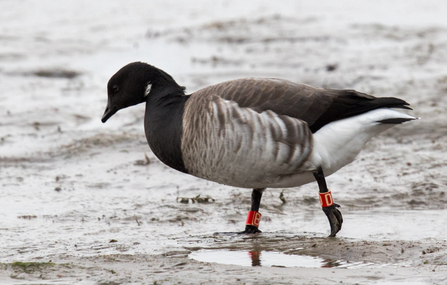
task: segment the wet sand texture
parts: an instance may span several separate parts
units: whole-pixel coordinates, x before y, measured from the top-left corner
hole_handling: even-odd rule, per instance
[[[47,0],[35,2],[3,1],[0,5],[0,199],[0,284],[424,284],[447,284],[446,263],[447,113],[447,4],[443,1],[336,1],[283,1],[271,2],[217,1],[211,6],[208,1],[132,1],[62,1]],[[294,189],[268,189],[261,204],[263,234],[251,237],[213,236],[213,232],[242,231],[250,202],[250,190],[223,186],[178,173],[160,163],[147,146],[143,129],[144,105],[122,110],[106,124],[99,122],[106,103],[106,82],[123,65],[136,60],[148,62],[168,72],[190,92],[225,80],[246,77],[278,77],[322,87],[355,89],[378,96],[394,96],[409,101],[420,120],[391,129],[369,142],[355,161],[327,179],[335,200],[341,205],[345,222],[336,239],[328,239],[328,223],[319,205],[316,182]]]

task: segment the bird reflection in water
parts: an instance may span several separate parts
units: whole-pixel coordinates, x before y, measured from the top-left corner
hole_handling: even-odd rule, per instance
[[[261,263],[260,256],[261,258],[261,251],[249,251],[248,253],[251,259],[253,268],[254,267],[257,266],[262,266]]]
[[[260,267],[262,266],[261,259],[262,251],[248,251],[248,254],[251,260],[251,266],[254,267]],[[332,268],[339,267],[343,264],[340,260],[326,259],[320,261],[320,266],[316,266],[316,267],[327,268]],[[297,260],[296,261],[292,263],[287,259],[282,261],[286,264],[289,264],[286,266],[295,266],[297,261],[299,264],[298,260],[301,256],[292,256],[297,258]],[[273,265],[276,267],[287,267],[284,265]]]

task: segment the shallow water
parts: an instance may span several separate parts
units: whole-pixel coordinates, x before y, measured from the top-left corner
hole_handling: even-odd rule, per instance
[[[202,250],[190,254],[189,257],[198,261],[205,262],[212,262],[224,264],[231,264],[243,266],[261,266],[294,267],[312,267],[314,268],[323,267],[324,260],[320,258],[310,257],[311,256],[287,255],[282,253],[261,251],[235,251],[213,250]]]
[[[362,2],[345,1],[339,5],[309,1],[289,1],[273,6],[264,2],[221,1],[215,10],[205,2],[154,1],[149,7],[144,0],[130,6],[124,1],[64,1],[46,0],[23,7],[23,2],[2,2],[0,44],[0,262],[28,261],[68,263],[81,265],[68,274],[63,266],[45,276],[50,284],[70,283],[93,284],[103,281],[138,282],[129,272],[138,262],[140,278],[163,275],[171,283],[170,275],[183,277],[183,263],[205,283],[210,275],[204,262],[231,260],[230,265],[219,265],[216,278],[230,278],[226,268],[237,271],[232,265],[249,266],[238,278],[254,280],[256,267],[286,266],[267,277],[279,284],[275,276],[287,277],[290,284],[296,282],[295,273],[286,274],[288,268],[298,269],[349,268],[354,276],[351,283],[368,284],[385,284],[399,284],[418,272],[424,272],[413,284],[445,284],[447,203],[447,153],[445,49],[447,40],[446,5],[441,0],[426,4],[416,1],[378,5]],[[190,92],[211,84],[234,78],[253,76],[280,77],[319,86],[356,89],[380,96],[397,96],[409,101],[414,108],[413,114],[424,119],[394,128],[368,143],[356,161],[326,180],[344,216],[343,228],[336,239],[325,239],[330,227],[319,206],[316,183],[293,189],[267,189],[263,197],[261,229],[263,234],[251,237],[215,237],[213,232],[242,231],[250,202],[250,190],[219,185],[176,172],[162,165],[149,150],[144,136],[142,122],[144,105],[122,110],[104,125],[100,121],[106,102],[106,82],[123,65],[135,60],[146,61],[165,70]],[[214,198],[208,203],[180,203],[178,198],[193,198],[197,196]],[[113,274],[113,258],[124,259],[123,275]],[[309,283],[317,279],[320,273],[300,271]],[[332,282],[351,281],[338,270]],[[0,281],[11,280],[15,270],[8,269]],[[40,284],[32,275],[22,273],[29,284]],[[387,270],[395,266],[399,278],[396,282]],[[283,190],[286,204],[278,198]],[[159,267],[147,273],[152,263]],[[394,12],[397,8],[406,12],[401,15]],[[146,164],[145,153],[151,162]],[[374,274],[366,271],[377,268]]]
[[[356,262],[352,263],[340,260],[327,260],[320,258],[311,256],[299,255],[290,255],[278,252],[260,251],[240,251],[218,250],[200,250],[190,254],[189,258],[202,262],[211,262],[223,264],[229,264],[242,266],[277,267],[292,267],[315,268],[348,268],[369,267],[367,268],[377,267],[377,264],[371,263]],[[381,266],[387,266],[386,264]]]

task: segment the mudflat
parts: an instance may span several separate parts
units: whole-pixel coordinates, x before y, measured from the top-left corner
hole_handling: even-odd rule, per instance
[[[293,1],[265,2],[219,1],[211,5],[206,1],[132,1],[62,1],[47,0],[31,3],[8,1],[0,4],[0,170],[0,284],[445,284],[447,280],[447,197],[447,76],[445,64],[447,57],[447,5],[442,1],[353,2]],[[105,124],[99,122],[106,104],[106,84],[111,75],[131,61],[148,62],[170,73],[189,93],[212,84],[243,77],[278,77],[321,87],[353,89],[374,95],[399,97],[409,102],[420,120],[395,127],[370,141],[355,161],[326,179],[335,199],[341,207],[345,222],[336,238],[327,238],[329,226],[319,204],[317,183],[289,189],[268,189],[264,194],[261,206],[261,234],[246,236],[213,234],[243,230],[252,190],[220,185],[177,172],[160,163],[147,146],[143,128],[144,105],[122,110]]]

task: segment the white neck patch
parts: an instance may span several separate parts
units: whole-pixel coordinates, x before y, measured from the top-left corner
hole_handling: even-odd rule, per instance
[[[148,84],[147,84],[145,92],[144,97],[147,97],[149,94],[151,90],[152,85],[149,81]]]

